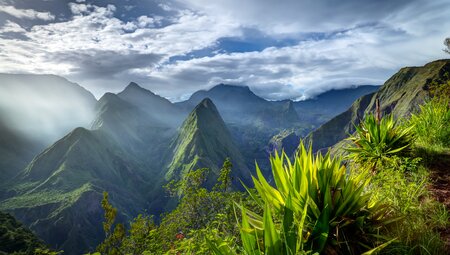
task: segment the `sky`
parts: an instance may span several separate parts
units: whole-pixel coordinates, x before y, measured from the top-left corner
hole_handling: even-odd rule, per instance
[[[279,0],[110,0],[0,0],[0,73],[15,73],[56,74],[78,83],[92,92],[97,98],[106,92],[117,92],[133,81],[148,89],[173,101],[183,100],[197,90],[210,88],[219,83],[247,85],[258,95],[271,100],[290,99],[301,100],[333,88],[341,88],[366,84],[380,85],[403,66],[421,66],[432,60],[450,57],[442,51],[444,38],[450,37],[450,0],[444,0]]]

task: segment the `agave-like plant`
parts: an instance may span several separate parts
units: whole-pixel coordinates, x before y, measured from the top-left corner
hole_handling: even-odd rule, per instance
[[[369,114],[365,118],[358,126],[355,126],[356,132],[347,139],[353,143],[346,149],[349,153],[348,157],[361,165],[369,167],[372,171],[376,171],[376,167],[379,162],[388,161],[394,156],[397,156],[406,153],[411,147],[413,139],[411,129],[412,131],[413,126],[403,127],[397,124],[392,115],[388,115],[378,120],[373,114]]]
[[[347,169],[342,163],[341,158],[333,157],[328,153],[324,156],[320,153],[315,155],[301,143],[293,164],[285,153],[280,156],[276,153],[271,159],[271,165],[275,187],[270,185],[257,166],[256,171],[257,176],[253,178],[255,190],[247,189],[249,193],[264,210],[263,216],[259,215],[241,206],[242,217],[241,226],[241,237],[243,245],[243,254],[255,255],[264,254],[300,254],[307,253],[334,254],[360,254],[380,244],[379,230],[387,223],[386,216],[388,208],[371,198],[371,194],[365,193],[365,188],[370,180],[370,173],[347,174]],[[212,250],[217,254],[231,254],[223,247],[219,248],[211,244]]]

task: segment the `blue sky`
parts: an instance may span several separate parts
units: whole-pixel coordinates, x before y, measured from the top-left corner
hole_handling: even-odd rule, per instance
[[[75,1],[52,0],[0,0],[0,72],[11,73],[47,73],[60,75],[78,83],[91,91],[98,97],[107,91],[117,92],[132,81],[174,101],[183,100],[196,90],[209,88],[219,83],[226,83],[250,86],[255,93],[268,99],[302,99],[333,88],[341,88],[363,84],[381,84],[403,66],[422,65],[432,60],[449,57],[442,51],[444,38],[450,37],[450,4],[448,0],[398,0],[394,1],[352,0],[339,1],[333,0],[314,1],[308,0],[220,0],[150,1],[134,0],[98,1],[80,0]]]

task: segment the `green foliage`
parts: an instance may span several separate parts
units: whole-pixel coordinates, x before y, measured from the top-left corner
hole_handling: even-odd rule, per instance
[[[224,162],[218,178],[217,183],[214,187],[215,190],[226,192],[227,191],[231,188],[232,181],[231,172],[232,168],[232,164],[229,158],[227,158]]]
[[[355,127],[356,131],[354,135],[350,135],[348,139],[352,142],[351,147],[345,148],[349,153],[349,158],[362,165],[375,171],[378,164],[387,162],[391,160],[393,156],[405,154],[410,148],[412,143],[411,129],[414,127],[409,127],[405,128],[398,125],[397,124],[392,115],[385,116],[381,120],[377,120],[373,114],[368,114],[360,125]]]
[[[105,220],[103,223],[103,227],[106,237],[104,241],[97,247],[97,251],[102,254],[111,255],[121,254],[120,249],[121,244],[125,236],[125,228],[122,223],[114,224],[116,217],[117,213],[117,209],[110,204],[108,200],[108,193],[104,191],[103,195],[103,199],[101,203],[104,213]]]
[[[393,209],[392,216],[400,219],[389,226],[385,233],[390,236],[397,238],[397,242],[390,246],[384,251],[388,254],[444,254],[444,245],[439,236],[438,230],[448,228],[448,214],[443,205],[435,201],[428,189],[429,183],[428,171],[420,163],[420,159],[400,158],[396,157],[391,164],[384,164],[381,169],[372,179],[369,189],[374,194],[373,199],[377,200],[381,199]]]
[[[423,148],[426,147],[436,151],[440,151],[444,148],[450,146],[450,111],[449,100],[445,98],[436,98],[420,106],[420,112],[412,114],[412,115],[407,125],[413,127],[412,131],[414,132],[416,139],[416,145]]]
[[[346,167],[341,164],[341,159],[332,157],[327,153],[324,157],[319,153],[314,157],[310,147],[308,151],[302,143],[293,164],[284,153],[280,157],[277,153],[271,158],[272,170],[275,187],[271,186],[257,166],[257,177],[253,177],[256,193],[250,190],[250,194],[264,210],[263,217],[241,205],[242,214],[241,237],[246,254],[297,254],[307,251],[330,254],[358,254],[380,244],[380,240],[376,234],[383,228],[387,209],[377,201],[370,201],[371,194],[365,194],[364,189],[370,181],[367,174],[363,173],[348,175]]]
[[[35,250],[47,250],[43,242],[36,237],[32,232],[17,221],[11,215],[6,213],[0,212],[0,254],[34,254]]]

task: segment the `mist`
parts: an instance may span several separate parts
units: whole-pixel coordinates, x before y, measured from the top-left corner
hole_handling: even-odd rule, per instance
[[[0,122],[4,125],[18,134],[41,143],[48,145],[59,139],[72,130],[77,127],[84,127],[88,128],[95,115],[94,111],[96,100],[93,95],[82,87],[61,77],[50,75],[8,74],[0,74]]]

